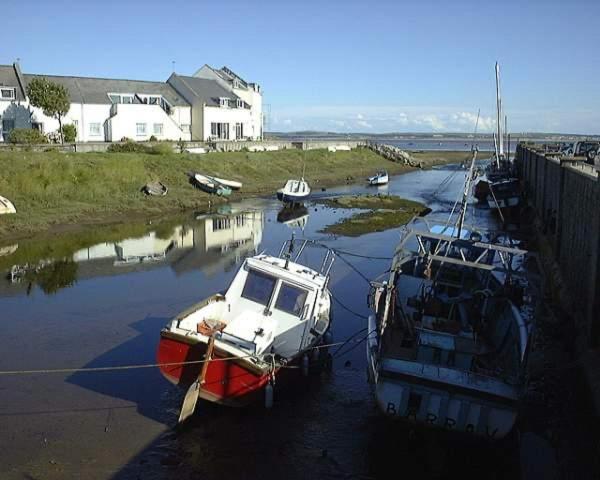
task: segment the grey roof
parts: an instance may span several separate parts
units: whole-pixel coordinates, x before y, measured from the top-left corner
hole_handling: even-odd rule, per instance
[[[190,105],[168,84],[163,82],[111,79],[86,77],[80,77],[24,74],[25,81],[28,82],[35,78],[46,78],[51,81],[65,86],[69,92],[71,103],[99,104],[111,104],[108,93],[115,93],[150,94],[161,95],[173,106],[186,106]]]
[[[13,65],[0,65],[0,86],[5,86],[16,87],[16,100],[21,101],[25,100],[23,93],[16,74],[15,69]]]
[[[177,78],[181,80],[194,94],[196,97],[209,106],[219,106],[219,97],[230,98],[236,100],[239,98],[237,95],[221,86],[216,80],[178,75],[172,74]]]

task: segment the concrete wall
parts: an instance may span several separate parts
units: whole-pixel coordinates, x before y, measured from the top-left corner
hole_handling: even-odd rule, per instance
[[[535,209],[542,225],[542,230],[552,245],[554,257],[560,269],[562,279],[568,292],[569,303],[566,307],[574,318],[580,339],[589,347],[600,347],[600,182],[598,170],[584,164],[580,159],[554,157],[532,148],[518,145],[516,158],[520,174],[523,180],[528,201]]]

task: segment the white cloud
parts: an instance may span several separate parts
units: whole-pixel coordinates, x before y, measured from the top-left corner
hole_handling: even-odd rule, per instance
[[[364,116],[363,115],[359,113],[360,114],[357,114],[356,118],[359,120],[363,120],[364,118]]]
[[[372,125],[366,121],[362,120],[358,121],[356,123],[358,126],[370,129],[374,128],[373,127],[373,125]]]
[[[283,125],[289,126],[293,123],[291,119],[284,119],[282,123],[283,123]]]

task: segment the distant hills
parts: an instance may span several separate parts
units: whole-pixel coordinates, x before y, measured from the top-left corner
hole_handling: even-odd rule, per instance
[[[437,133],[401,132],[379,133],[379,134],[360,132],[346,133],[306,130],[307,131],[284,132],[265,132],[265,138],[280,139],[298,139],[302,138],[327,139],[385,139],[394,140],[417,139],[423,140],[430,139],[460,140],[474,138],[473,133],[460,132],[452,133]],[[511,138],[515,140],[532,140],[563,141],[583,139],[585,138],[589,139],[600,140],[600,136],[558,133],[520,132],[510,132]],[[493,134],[489,133],[478,133],[476,138],[493,140]]]

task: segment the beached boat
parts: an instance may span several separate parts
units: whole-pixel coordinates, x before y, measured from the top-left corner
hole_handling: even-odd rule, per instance
[[[142,187],[142,192],[148,195],[159,196],[165,196],[168,192],[168,187],[161,182],[151,182]]]
[[[16,209],[11,201],[6,198],[2,196],[0,196],[0,214],[7,214],[16,213]]]
[[[242,182],[240,182],[232,180],[223,179],[216,177],[212,177],[215,181],[233,190],[238,190],[242,188]]]
[[[330,327],[331,297],[328,289],[329,273],[335,257],[328,250],[318,272],[296,262],[309,242],[304,241],[298,248],[295,258],[291,259],[293,239],[285,243],[278,257],[262,254],[246,259],[224,295],[216,294],[188,309],[169,322],[161,332],[157,355],[163,375],[172,382],[189,389],[188,392],[210,401],[233,406],[241,406],[262,398],[268,407],[273,393],[273,385],[282,368],[296,362],[304,369],[315,355],[315,348],[322,344]],[[205,359],[205,363],[178,364]],[[207,364],[206,371],[200,368]]]
[[[465,226],[464,221],[471,176],[470,172],[466,182],[461,210],[456,223],[438,223],[415,217],[404,229],[394,255],[388,281],[373,284],[368,300],[374,312],[368,319],[369,336],[367,346],[369,380],[374,384],[378,408],[384,415],[424,426],[469,433],[488,438],[499,439],[507,435],[515,424],[520,401],[525,391],[525,376],[532,326],[531,311],[525,303],[526,280],[516,272],[526,252],[510,244],[500,243],[484,232]]]
[[[374,176],[368,177],[367,181],[368,181],[369,185],[375,186],[380,185],[384,185],[388,183],[389,179],[389,178],[388,174],[386,170],[379,170]]]
[[[196,187],[208,193],[213,194],[220,196],[227,196],[231,195],[231,188],[219,182],[213,177],[205,175],[199,173],[190,172],[188,175],[190,179],[190,183]]]
[[[293,204],[297,203],[301,203],[309,198],[311,191],[310,187],[303,177],[301,180],[288,180],[283,188],[277,191],[277,199],[285,203],[289,203]]]

